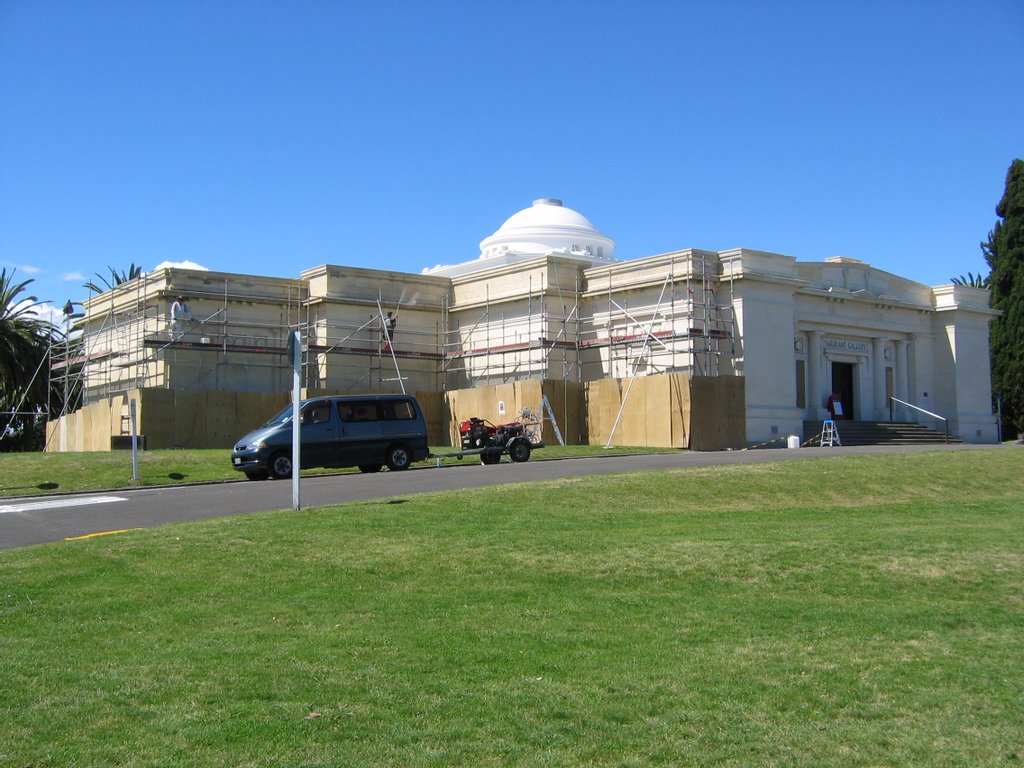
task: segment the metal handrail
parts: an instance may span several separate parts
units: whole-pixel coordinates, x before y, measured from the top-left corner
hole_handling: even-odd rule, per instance
[[[899,403],[915,410],[942,421],[944,425],[945,435],[945,443],[949,444],[949,424],[948,419],[938,414],[926,410],[913,404],[891,396],[889,398],[889,406],[890,422],[893,422],[893,403]]]

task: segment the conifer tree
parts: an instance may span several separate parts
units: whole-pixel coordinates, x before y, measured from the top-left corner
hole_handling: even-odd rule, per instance
[[[1003,313],[991,323],[990,347],[993,392],[1001,397],[1004,435],[1014,435],[1024,431],[1024,160],[1015,159],[1007,172],[1004,194],[996,208],[997,221],[982,249],[992,271],[989,279],[990,305]]]

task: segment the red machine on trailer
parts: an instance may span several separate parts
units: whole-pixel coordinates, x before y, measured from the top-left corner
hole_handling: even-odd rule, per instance
[[[460,423],[461,455],[471,455],[479,453],[482,464],[498,464],[502,454],[507,453],[513,462],[527,462],[533,449],[543,447],[543,443],[535,439],[539,429],[530,430],[529,426],[540,426],[518,421],[496,425],[482,419],[473,417]]]

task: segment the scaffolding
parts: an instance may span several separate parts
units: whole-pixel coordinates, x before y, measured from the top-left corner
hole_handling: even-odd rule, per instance
[[[306,351],[304,378],[310,388],[342,392],[380,391],[404,387],[403,382],[410,379],[419,387],[426,389],[439,389],[441,384],[439,341],[439,321],[431,328],[413,327],[401,328],[390,346],[384,342],[382,311],[376,307],[366,307],[367,312],[349,320],[333,319],[329,313],[312,312],[304,337]],[[362,302],[352,302],[361,308]]]
[[[735,321],[731,303],[719,301],[716,289],[718,275],[706,255],[687,257],[682,275],[677,275],[674,259],[663,273],[631,283],[616,282],[614,273],[608,269],[605,291],[581,292],[578,277],[571,305],[562,295],[560,311],[550,307],[551,296],[529,285],[526,295],[502,302],[493,302],[487,289],[481,306],[471,311],[461,310],[461,321],[453,323],[451,307],[444,307],[442,365],[447,389],[539,377],[581,382],[610,376],[627,377],[640,366],[647,373],[685,371],[694,376],[714,376],[732,372],[724,361],[735,353]],[[666,296],[658,296],[664,286]]]
[[[719,262],[703,252],[682,252],[647,261],[641,275],[628,263],[557,275],[557,257],[552,258],[553,279],[529,276],[525,292],[506,289],[501,297],[492,297],[490,283],[483,282],[476,300],[454,308],[449,292],[415,307],[401,307],[401,297],[368,296],[365,291],[311,297],[308,283],[299,280],[210,275],[191,270],[163,270],[145,275],[90,300],[73,334],[51,353],[52,389],[64,399],[51,413],[65,415],[75,406],[142,388],[258,392],[281,392],[290,388],[292,372],[286,355],[288,335],[299,329],[303,342],[304,380],[308,389],[327,391],[445,391],[529,379],[562,380],[565,384],[682,371],[693,377],[731,374],[736,337],[732,302],[719,299]],[[413,314],[413,322],[403,322],[392,345],[385,345],[382,332],[385,307]],[[170,323],[166,308],[177,293],[187,294],[194,315],[178,328]]]
[[[548,360],[552,318],[543,299],[543,293],[535,289],[531,275],[525,296],[520,296],[492,305],[489,286],[485,286],[483,306],[459,311],[457,320],[447,302],[443,306],[441,364],[445,389],[457,389],[484,384],[531,378],[548,378],[550,373]]]
[[[265,381],[273,386],[288,376],[288,364],[284,358],[289,330],[304,326],[305,293],[297,281],[268,295],[252,291],[252,285],[234,285],[229,277],[203,287],[170,285],[166,274],[160,272],[142,276],[90,300],[74,331],[51,349],[51,388],[61,399],[61,405],[50,412],[64,416],[75,402],[85,404],[140,388],[223,389],[227,372],[243,368],[247,373],[242,379],[262,379],[247,388],[262,389]],[[191,304],[201,308],[175,328],[165,311],[172,296],[187,289]],[[261,304],[272,307],[280,315],[277,323],[251,316],[259,313],[237,309]],[[239,376],[232,376],[232,386],[237,388]],[[252,371],[270,372],[262,377]]]
[[[735,352],[735,321],[731,304],[718,301],[715,289],[716,275],[706,255],[696,254],[685,259],[680,273],[676,259],[672,259],[664,272],[630,284],[616,283],[609,271],[604,302],[607,308],[602,312],[594,311],[579,338],[579,348],[585,352],[581,359],[585,379],[611,377],[624,378],[642,372],[646,374],[685,372],[693,376],[716,376],[732,372],[725,361],[730,360]]]

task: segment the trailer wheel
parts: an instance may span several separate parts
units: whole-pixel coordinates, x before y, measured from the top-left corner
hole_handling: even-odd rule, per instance
[[[501,454],[500,450],[494,450],[492,451],[485,451],[480,454],[481,463],[485,465],[492,465],[500,462]]]
[[[523,440],[519,440],[512,445],[509,449],[509,454],[511,461],[519,463],[528,461],[531,453],[531,445]]]

